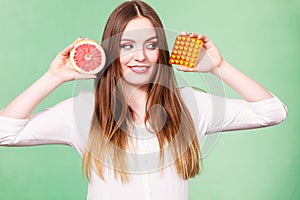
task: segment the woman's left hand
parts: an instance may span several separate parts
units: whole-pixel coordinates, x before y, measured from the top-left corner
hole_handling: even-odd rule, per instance
[[[218,49],[210,39],[204,35],[203,34],[191,33],[189,34],[185,32],[183,32],[179,35],[189,35],[190,37],[194,37],[199,39],[202,40],[203,44],[202,48],[200,51],[199,59],[196,67],[194,68],[190,68],[185,66],[181,66],[181,65],[177,68],[179,71],[192,72],[209,72],[213,73],[213,72],[216,68],[220,67],[223,61],[223,59]]]

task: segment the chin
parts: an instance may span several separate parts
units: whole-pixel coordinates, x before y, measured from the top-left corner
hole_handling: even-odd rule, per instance
[[[145,85],[149,85],[152,81],[153,74],[151,73],[142,74],[138,74],[130,72],[128,72],[123,76],[122,80],[124,80],[124,83],[130,85],[137,87],[140,87]]]
[[[145,80],[126,80],[125,78],[125,84],[130,85],[136,87],[140,87],[145,86],[150,84],[150,80],[152,79],[147,80],[143,79]]]

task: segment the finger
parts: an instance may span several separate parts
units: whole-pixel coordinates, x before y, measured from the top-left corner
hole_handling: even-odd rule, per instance
[[[203,34],[200,34],[196,37],[199,39],[200,39],[204,42],[209,42],[210,41],[208,37]]]
[[[63,55],[68,55],[70,51],[74,48],[74,46],[78,41],[82,40],[81,36],[79,37],[74,41],[73,42],[73,43],[68,46],[64,49],[62,50],[60,54]]]
[[[204,42],[203,47],[206,49],[208,49],[213,47],[214,45],[214,43],[210,41],[205,43]]]
[[[74,40],[73,43],[75,43],[81,40],[82,40],[82,36],[80,36]]]
[[[70,51],[74,48],[74,44],[73,43],[71,44],[64,49],[62,50],[60,54],[64,56],[69,54]]]
[[[79,37],[75,39],[72,43],[74,45],[78,42],[82,40],[83,40],[81,36],[79,36]]]
[[[206,49],[210,48],[214,46],[214,44],[208,37],[203,34],[199,34],[197,38],[202,40],[203,42],[203,47]]]
[[[183,66],[178,66],[177,70],[179,71],[190,72],[197,72],[199,71],[195,68],[191,68]]]
[[[185,31],[183,31],[179,34],[182,35],[187,35],[189,34]]]
[[[204,40],[205,36],[204,34],[198,34],[197,38],[203,40]]]
[[[188,36],[192,37],[196,37],[198,35],[194,32],[192,32],[188,34],[190,35]]]

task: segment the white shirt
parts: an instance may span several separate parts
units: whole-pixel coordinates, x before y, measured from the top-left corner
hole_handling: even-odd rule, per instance
[[[155,134],[150,133],[145,127],[136,126],[132,129],[131,138],[128,149],[128,155],[134,157],[129,163],[130,182],[124,184],[119,179],[115,179],[113,170],[110,163],[106,162],[107,165],[103,169],[105,181],[101,180],[93,170],[92,175],[88,187],[87,199],[116,200],[122,199],[141,200],[188,200],[188,181],[181,178],[177,173],[172,159],[167,157],[163,168],[158,170],[159,147]],[[17,119],[0,116],[0,145],[5,146],[27,146],[47,144],[62,144],[72,146],[82,156],[84,152],[94,108],[94,93],[87,91],[83,91],[77,96],[63,101],[54,106],[36,114],[28,119]],[[202,141],[203,136],[210,133],[255,128],[269,126],[277,124],[284,120],[287,114],[287,110],[283,103],[276,97],[257,102],[247,102],[243,100],[225,98],[215,96],[188,88],[183,88],[181,91],[182,96],[192,116],[196,129],[199,141]],[[200,142],[200,148],[203,143]]]

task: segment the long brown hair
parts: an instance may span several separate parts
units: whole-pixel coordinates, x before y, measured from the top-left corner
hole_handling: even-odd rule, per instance
[[[138,17],[145,17],[149,19],[155,28],[158,39],[159,55],[157,66],[157,70],[152,81],[149,85],[148,95],[145,110],[146,114],[145,125],[147,121],[156,134],[160,149],[160,156],[162,161],[164,157],[164,152],[162,149],[168,144],[175,159],[175,164],[178,174],[187,179],[198,174],[200,170],[200,148],[193,121],[191,116],[181,97],[180,92],[176,84],[175,77],[172,67],[168,62],[169,58],[169,54],[165,34],[163,30],[163,26],[157,14],[150,6],[143,2],[134,0],[123,3],[112,12],[106,24],[102,39],[102,44],[107,56],[106,68],[98,75],[98,79],[95,82],[95,100],[94,115],[92,119],[90,131],[86,149],[83,158],[83,165],[86,175],[90,180],[90,170],[93,166],[99,176],[104,180],[103,169],[103,161],[111,162],[114,168],[115,177],[119,176],[123,182],[129,180],[127,165],[126,150],[128,143],[128,134],[129,128],[132,122],[132,111],[126,102],[122,90],[117,83],[122,76],[119,60],[119,48],[121,35],[129,21]],[[154,113],[148,109],[154,105],[161,105],[165,110],[158,109]]]

